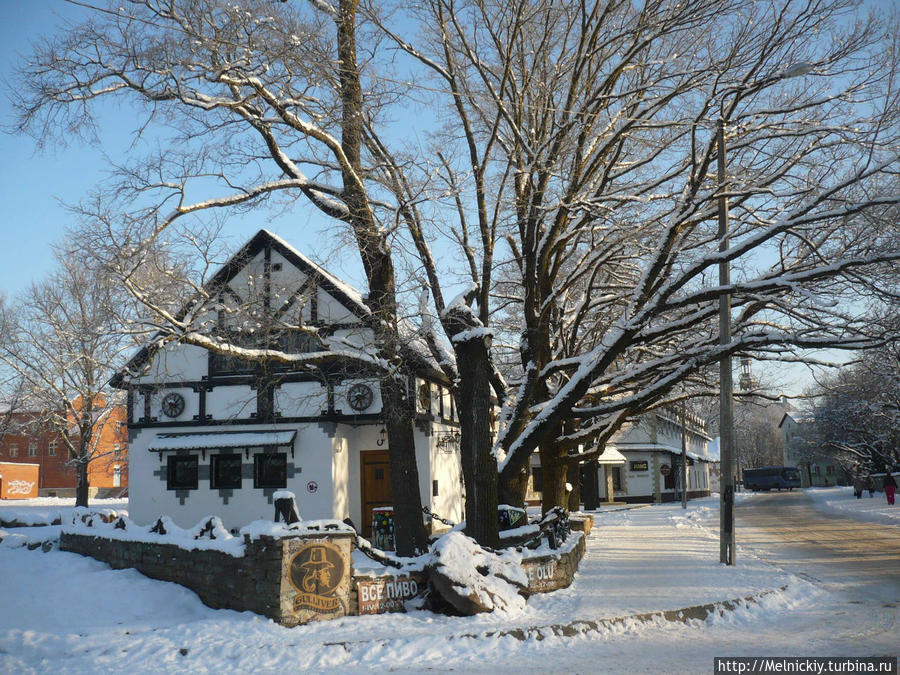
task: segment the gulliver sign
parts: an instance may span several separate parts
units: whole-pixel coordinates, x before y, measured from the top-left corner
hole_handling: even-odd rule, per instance
[[[297,624],[314,620],[335,618],[349,614],[350,568],[349,540],[321,539],[294,539],[286,542],[282,580],[282,611],[296,619]]]

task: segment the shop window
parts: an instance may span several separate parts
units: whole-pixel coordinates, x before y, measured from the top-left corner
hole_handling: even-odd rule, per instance
[[[198,489],[198,457],[195,455],[183,455],[181,456],[171,456],[168,458],[167,475],[167,487],[169,490],[188,489]]]
[[[211,457],[210,487],[214,489],[242,488],[241,454],[218,454]]]
[[[286,453],[259,453],[254,456],[254,488],[282,488],[286,487],[287,470],[287,457]]]

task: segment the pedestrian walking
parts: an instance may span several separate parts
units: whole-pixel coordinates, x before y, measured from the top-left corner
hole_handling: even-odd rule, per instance
[[[896,481],[889,470],[883,480],[883,488],[889,505],[895,505],[895,493],[897,485]]]
[[[865,487],[865,481],[861,474],[857,474],[853,481],[853,487],[854,495],[856,499],[860,499],[862,495],[863,490]]]
[[[875,485],[875,481],[873,477],[869,475],[866,480],[866,487],[869,493],[870,498],[874,497]]]

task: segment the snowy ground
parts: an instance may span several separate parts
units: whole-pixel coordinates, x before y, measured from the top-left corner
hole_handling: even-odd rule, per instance
[[[862,497],[858,500],[854,497],[852,487],[829,487],[827,488],[810,488],[805,491],[815,500],[816,508],[822,511],[855,519],[887,524],[900,525],[900,504],[888,505],[883,492],[875,492],[873,497],[869,497],[869,493],[865,490]]]
[[[815,654],[867,655],[896,652],[895,634],[883,645],[882,616],[851,616],[850,634],[868,636],[855,641],[836,629],[835,616],[848,608],[828,591],[759,560],[751,551],[740,550],[739,565],[731,569],[718,564],[717,499],[694,500],[685,512],[676,504],[599,514],[574,586],[557,593],[532,597],[524,611],[513,616],[445,617],[422,611],[401,615],[358,617],[288,629],[256,615],[206,608],[191,591],[173,584],[149,580],[133,570],[112,570],[102,563],[73,554],[0,546],[0,672],[20,673],[187,672],[294,672],[302,670],[436,672],[584,673],[603,672],[711,672],[713,656],[756,654],[806,655]],[[785,586],[755,604],[702,621],[679,622],[623,620],[565,639],[543,629],[541,639],[497,634],[515,627],[538,628],[678,608],[742,597]],[[7,508],[48,508],[44,506],[11,505],[0,503],[0,519]]]

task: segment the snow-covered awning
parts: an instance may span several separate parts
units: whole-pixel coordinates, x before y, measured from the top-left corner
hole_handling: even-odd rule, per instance
[[[202,450],[244,448],[266,446],[290,446],[293,450],[293,443],[296,436],[296,430],[284,431],[248,431],[228,432],[161,434],[150,443],[148,449],[153,452],[196,449]]]
[[[613,465],[624,464],[626,460],[625,456],[620,453],[619,451],[612,447],[607,446],[602,454],[598,456],[597,461],[599,465]]]

